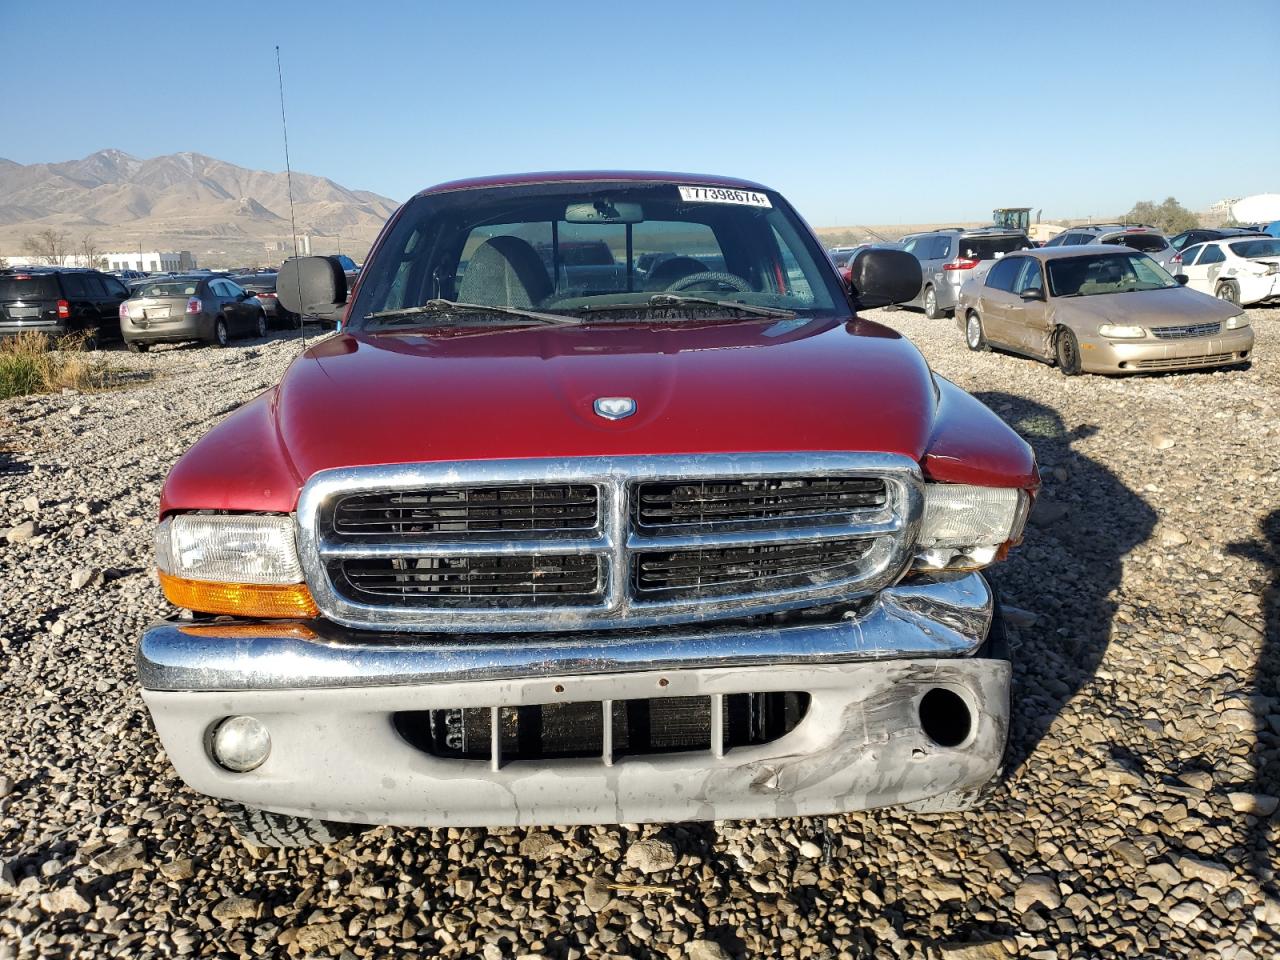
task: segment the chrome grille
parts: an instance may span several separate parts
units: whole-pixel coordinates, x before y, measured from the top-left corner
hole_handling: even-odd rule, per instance
[[[637,525],[651,528],[678,526],[723,526],[782,522],[846,521],[858,513],[883,507],[886,496],[885,482],[878,478],[856,477],[771,477],[734,480],[706,480],[644,483],[637,485],[634,507]]]
[[[922,502],[918,465],[897,455],[819,452],[489,461],[363,467],[320,472],[305,485],[297,509],[300,551],[309,587],[324,617],[354,628],[417,632],[556,631],[649,626],[769,613],[856,600],[895,582],[909,562]]]
[[[1186,325],[1154,327],[1150,328],[1153,335],[1161,339],[1183,339],[1215,335],[1219,333],[1222,324],[1215,322]]]
[[[343,497],[334,504],[331,521],[334,533],[342,537],[414,536],[439,537],[525,533],[552,533],[593,529],[598,523],[598,493],[596,487],[585,484],[530,484],[517,486],[467,487],[448,486],[411,490],[369,493]]]

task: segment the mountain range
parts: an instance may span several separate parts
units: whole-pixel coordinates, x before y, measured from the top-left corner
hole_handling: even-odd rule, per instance
[[[75,248],[88,236],[99,251],[137,248],[193,251],[203,266],[225,263],[267,263],[284,258],[276,252],[291,239],[287,174],[248,169],[198,153],[185,152],[145,159],[109,148],[79,160],[24,165],[0,157],[0,255],[20,253],[24,237],[49,228],[65,233]],[[295,172],[291,178],[298,233],[312,236],[313,252],[334,252],[336,247],[360,259],[398,203],[369,191],[351,190],[323,177]]]

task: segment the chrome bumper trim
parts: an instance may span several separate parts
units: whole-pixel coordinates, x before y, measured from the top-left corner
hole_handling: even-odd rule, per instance
[[[586,633],[445,636],[361,633],[323,622],[221,622],[200,624],[166,621],[147,629],[137,648],[137,664],[142,688],[157,691],[239,691],[403,685],[561,677],[649,671],[970,656],[986,638],[994,610],[993,595],[983,576],[975,573],[883,589],[863,610],[838,622],[777,627],[759,626],[692,627]]]

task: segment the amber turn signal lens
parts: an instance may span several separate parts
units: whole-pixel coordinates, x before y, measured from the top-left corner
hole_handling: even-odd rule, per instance
[[[272,585],[207,582],[177,577],[161,572],[159,576],[161,587],[167,599],[175,606],[206,613],[275,618],[310,618],[318,615],[318,610],[305,584]]]

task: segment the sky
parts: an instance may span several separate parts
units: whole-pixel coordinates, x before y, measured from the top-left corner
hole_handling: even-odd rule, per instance
[[[22,163],[75,159],[111,146],[141,158],[190,150],[256,169],[284,169],[275,51],[281,47],[292,168],[401,200],[435,182],[490,173],[556,169],[652,169],[740,175],[778,189],[816,226],[980,220],[996,206],[1032,206],[1046,219],[1122,213],[1138,200],[1174,196],[1195,211],[1226,197],[1280,191],[1280,0],[1003,2],[664,2],[625,3],[255,2],[224,0],[197,8],[172,3],[0,2],[0,89],[18,97],[24,121],[0,124],[0,156]]]

